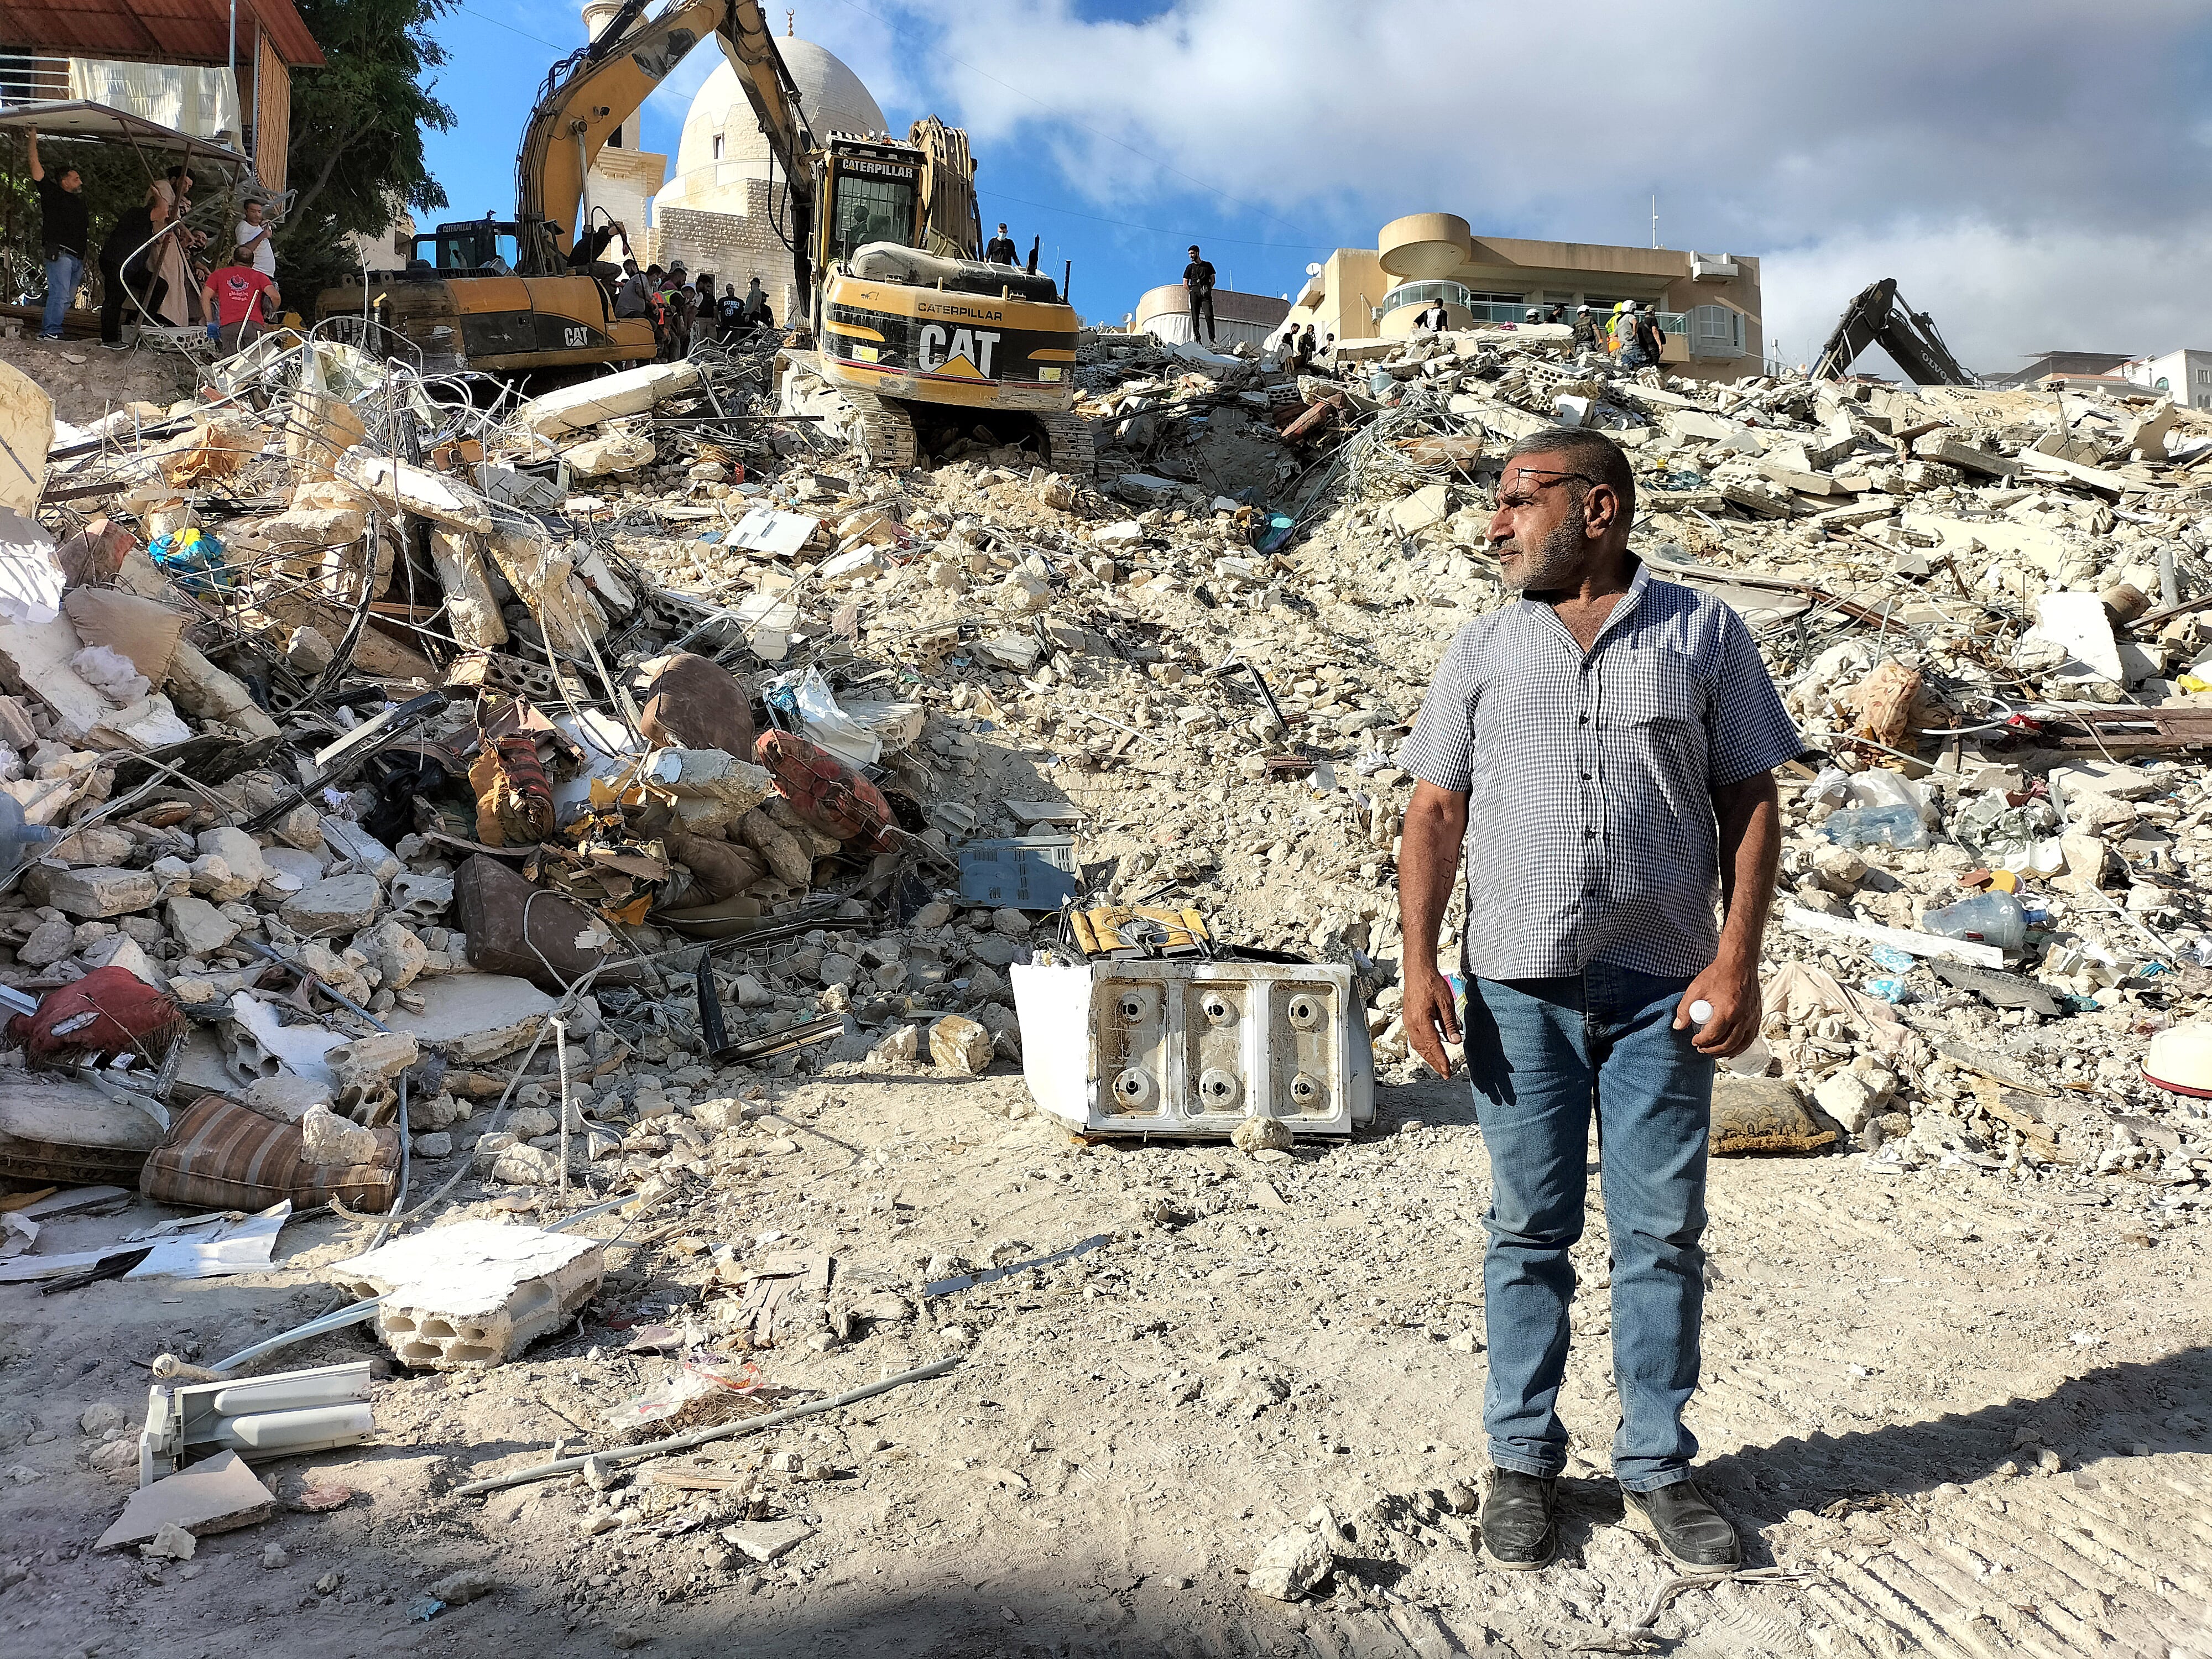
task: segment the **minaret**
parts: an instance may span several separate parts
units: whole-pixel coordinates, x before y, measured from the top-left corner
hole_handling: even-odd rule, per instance
[[[586,180],[586,200],[624,225],[629,233],[625,244],[609,253],[611,259],[625,252],[644,262],[653,257],[654,237],[649,225],[653,199],[665,180],[667,156],[641,151],[642,112],[631,114],[614,131],[595,158]],[[622,9],[622,0],[584,0],[580,13],[590,39],[598,40]]]
[[[586,0],[581,8],[581,16],[590,40],[596,41],[622,9],[622,0]],[[620,125],[608,138],[608,147],[631,149],[636,148],[638,117],[634,115]]]

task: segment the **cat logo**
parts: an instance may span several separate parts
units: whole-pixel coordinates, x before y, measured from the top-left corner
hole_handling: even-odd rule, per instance
[[[921,329],[918,366],[922,372],[971,379],[990,379],[994,349],[1002,337],[1000,333],[962,327],[948,331],[942,325],[929,324]]]

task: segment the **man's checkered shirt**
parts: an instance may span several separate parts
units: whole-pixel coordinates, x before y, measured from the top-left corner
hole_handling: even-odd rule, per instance
[[[1526,599],[1509,603],[1462,629],[1447,652],[1399,761],[1413,775],[1468,798],[1466,971],[1497,980],[1569,975],[1595,962],[1666,977],[1694,977],[1717,951],[1718,834],[1711,793],[1794,758],[1803,747],[1742,622],[1729,607],[1641,568],[1586,656],[1550,605]]]

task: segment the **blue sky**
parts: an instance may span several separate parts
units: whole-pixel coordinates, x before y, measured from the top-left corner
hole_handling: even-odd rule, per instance
[[[1006,219],[1026,255],[1031,236],[1042,235],[1041,269],[1074,260],[1076,301],[1088,319],[1119,320],[1146,288],[1179,278],[1188,243],[1198,240],[1224,275],[1224,285],[1275,294],[1295,293],[1308,264],[1339,245],[1370,238],[1379,221],[1346,204],[1311,204],[1279,212],[1211,188],[1207,157],[1165,155],[1133,137],[1130,151],[1054,119],[1063,139],[1103,143],[1108,153],[1160,170],[1168,189],[1139,201],[1070,179],[1065,147],[1021,137],[977,146],[979,199],[987,225]],[[586,38],[579,11],[511,0],[468,0],[436,29],[452,58],[439,94],[457,112],[453,132],[429,136],[429,165],[450,197],[454,218],[513,212],[513,149],[548,66]],[[798,0],[798,32],[836,52],[869,83],[895,133],[928,113],[952,114],[896,62],[904,52],[936,64],[949,88],[965,82],[1037,115],[1057,109],[1051,99],[1032,104],[981,65],[965,67],[935,55],[927,20],[846,0]],[[642,147],[673,156],[688,99],[720,57],[702,46],[647,107]],[[1086,19],[1140,18],[1162,9],[1127,3],[1081,7]],[[781,33],[784,8],[769,13]]]
[[[1075,303],[1091,319],[1118,320],[1147,287],[1176,278],[1189,240],[1202,242],[1230,287],[1294,293],[1307,264],[1407,211],[1450,210],[1486,234],[1647,245],[1655,191],[1666,246],[1761,256],[1768,334],[1793,361],[1812,354],[1852,293],[1889,275],[1973,368],[2002,371],[2039,349],[2212,347],[2202,320],[2202,272],[2212,261],[2212,127],[2201,98],[2212,76],[2212,14],[2191,0],[2123,0],[2087,25],[2075,0],[1859,0],[1842,9],[1752,0],[1586,0],[1571,13],[1497,0],[798,0],[797,33],[836,52],[870,85],[894,131],[932,112],[971,131],[986,222],[1006,218],[1021,246],[1042,234],[1042,263],[1073,259]],[[574,6],[469,0],[439,26],[453,57],[440,89],[459,121],[429,151],[456,217],[512,210],[514,144],[546,67],[584,39]],[[720,56],[702,47],[647,108],[646,146],[672,153],[687,98]]]

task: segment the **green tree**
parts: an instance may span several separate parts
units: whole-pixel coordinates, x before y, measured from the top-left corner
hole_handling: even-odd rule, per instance
[[[347,238],[384,231],[402,208],[431,211],[447,205],[447,193],[427,172],[422,131],[447,131],[454,120],[451,109],[433,95],[435,72],[447,59],[428,27],[456,0],[301,0],[298,10],[326,57],[323,68],[294,71],[287,182],[297,198],[275,238],[288,299],[310,315],[316,290],[356,270]]]

